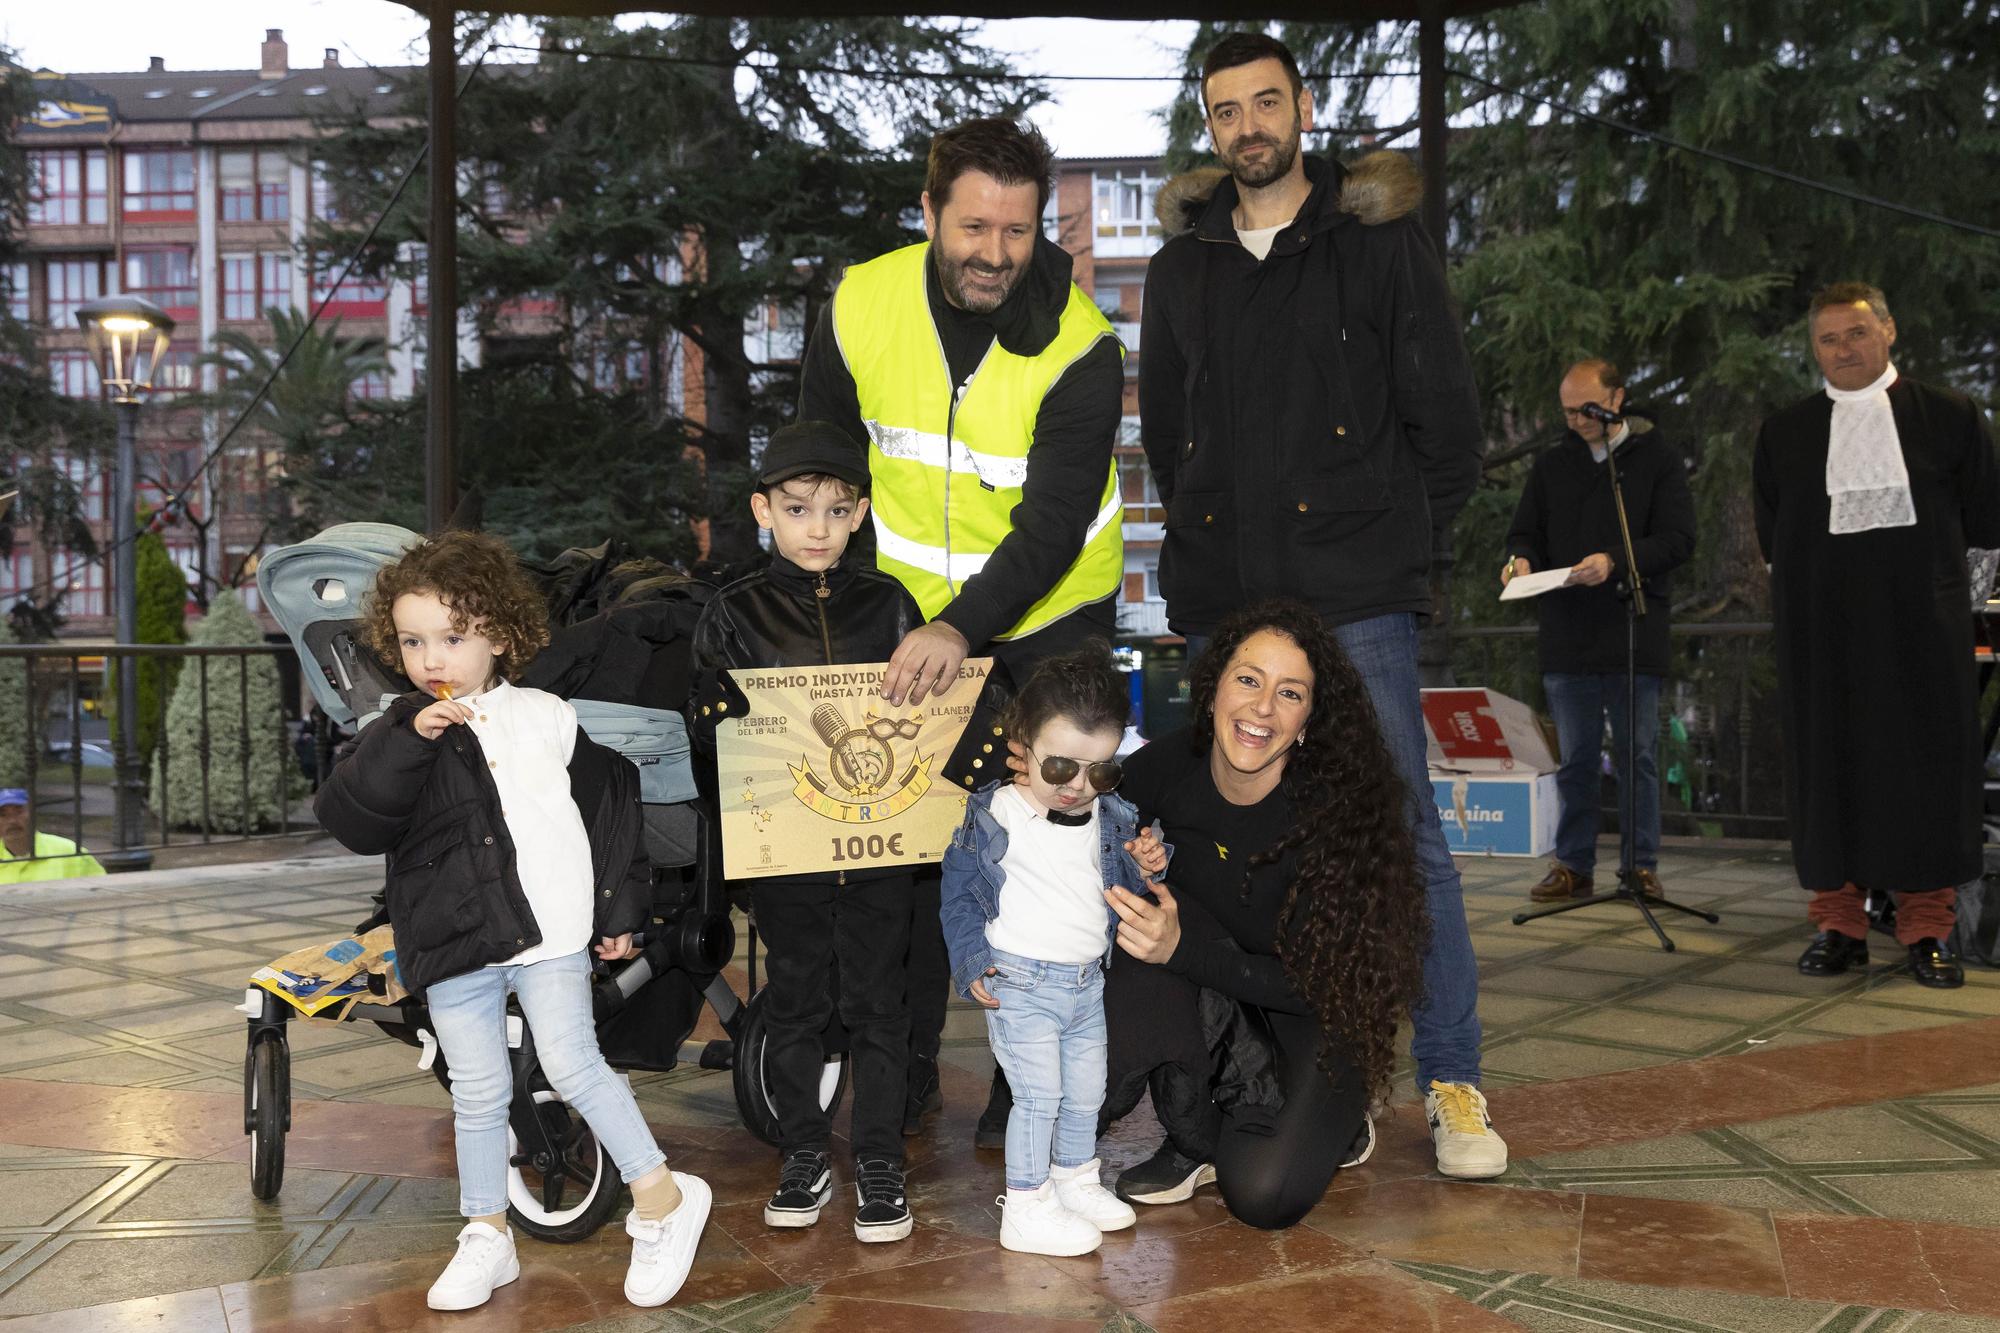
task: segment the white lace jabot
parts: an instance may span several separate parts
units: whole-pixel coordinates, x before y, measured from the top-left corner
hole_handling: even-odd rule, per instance
[[[1842,390],[1827,382],[1824,390],[1833,402],[1825,484],[1830,502],[1829,531],[1834,536],[1916,524],[1907,470],[1887,389],[1899,376],[1892,362],[1875,382],[1860,390]]]

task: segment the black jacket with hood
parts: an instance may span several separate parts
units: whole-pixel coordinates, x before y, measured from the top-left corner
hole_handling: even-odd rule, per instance
[[[410,723],[433,699],[414,691],[399,698],[369,726],[315,795],[314,809],[322,825],[353,853],[387,855],[386,895],[401,980],[417,996],[432,984],[515,956],[543,940],[517,874],[515,850],[483,751],[470,726],[452,725],[435,740],[425,740]],[[640,929],[651,910],[650,868],[642,844],[638,772],[623,756],[592,741],[580,728],[568,768],[572,797],[584,819],[591,847],[595,936],[615,936]]]
[[[1279,593],[1301,599],[1338,625],[1392,612],[1429,613],[1431,550],[1477,484],[1484,438],[1470,364],[1436,248],[1411,216],[1422,194],[1415,167],[1402,155],[1377,151],[1351,168],[1308,156],[1304,163],[1312,193],[1261,262],[1239,243],[1232,218],[1239,192],[1227,173],[1213,168],[1175,178],[1160,194],[1156,209],[1169,239],[1150,263],[1144,297],[1139,384],[1143,444],[1167,513],[1159,576],[1173,629],[1204,634],[1245,601]]]

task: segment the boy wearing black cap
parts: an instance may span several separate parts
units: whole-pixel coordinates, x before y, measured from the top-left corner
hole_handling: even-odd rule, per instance
[[[768,982],[760,1002],[767,1036],[763,1070],[780,1125],[781,1179],[763,1214],[769,1227],[811,1227],[832,1193],[829,1118],[820,1101],[821,1037],[835,1006],[830,984],[837,964],[840,1017],[849,1037],[857,1239],[868,1242],[903,1240],[913,1226],[904,1185],[902,1136],[909,1016],[904,1000],[904,962],[910,927],[912,876],[905,867],[757,879],[750,886],[756,923],[767,950]],[[712,753],[715,724],[741,706],[727,670],[886,661],[906,633],[924,623],[915,601],[894,578],[843,559],[849,540],[867,517],[868,460],[862,447],[830,423],[808,421],[777,430],[767,444],[751,505],[758,524],[772,533],[774,551],[769,567],[727,585],[706,607],[695,629],[692,728],[696,743]]]

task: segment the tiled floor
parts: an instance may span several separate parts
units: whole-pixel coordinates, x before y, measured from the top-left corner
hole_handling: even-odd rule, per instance
[[[1875,970],[1831,983],[1800,978],[1791,965],[1806,936],[1789,866],[1765,854],[1682,852],[1662,868],[1675,895],[1723,913],[1721,924],[1667,923],[1680,949],[1662,953],[1630,907],[1610,906],[1513,927],[1538,865],[1467,862],[1468,910],[1482,967],[1488,1092],[1515,1159],[1502,1181],[1471,1186],[1435,1176],[1417,1107],[1397,1105],[1369,1165],[1342,1175],[1303,1226],[1261,1233],[1230,1222],[1213,1193],[1159,1210],[1085,1259],[1045,1261],[995,1245],[999,1160],[967,1144],[991,1066],[977,1012],[954,1006],[946,1036],[947,1115],[910,1155],[919,1228],[906,1245],[857,1246],[839,1214],[812,1232],[771,1233],[760,1220],[772,1159],[738,1124],[728,1076],[691,1067],[632,1080],[674,1163],[711,1181],[718,1206],[688,1287],[668,1310],[636,1312],[619,1295],[625,1240],[616,1225],[573,1247],[522,1242],[523,1277],[481,1312],[439,1317],[422,1300],[457,1228],[447,1099],[407,1049],[367,1026],[293,1025],[294,1122],[283,1194],[269,1205],[251,1199],[241,1124],[242,1021],[230,1011],[249,969],[290,948],[345,932],[380,875],[371,861],[311,858],[16,890],[0,902],[0,1325],[41,1330],[464,1329],[994,1330],[1477,1329],[1967,1333],[2000,1325],[2000,973],[1976,972],[1960,992],[1925,991],[1890,966],[1901,952],[1879,940]],[[1142,1110],[1103,1145],[1114,1164],[1150,1150],[1153,1127]]]

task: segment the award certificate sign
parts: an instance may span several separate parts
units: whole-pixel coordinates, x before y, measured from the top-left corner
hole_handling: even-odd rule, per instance
[[[741,878],[844,871],[939,861],[965,809],[966,793],[944,780],[941,771],[970,719],[991,667],[991,658],[968,658],[950,687],[916,705],[893,707],[878,694],[886,663],[734,670],[729,673],[748,701],[745,714],[717,726],[717,763],[725,878]]]

